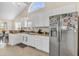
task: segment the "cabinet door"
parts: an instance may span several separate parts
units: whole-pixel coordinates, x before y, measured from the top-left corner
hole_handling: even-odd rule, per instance
[[[26,44],[28,43],[28,37],[27,36],[23,36],[23,43]]]
[[[48,37],[40,36],[39,39],[40,37],[39,42],[39,49],[48,53],[49,53],[49,38]]]
[[[49,39],[43,39],[43,51],[44,51],[49,53]]]
[[[33,15],[30,20],[31,20],[32,24],[32,27],[35,27],[35,17]]]
[[[35,42],[35,44],[36,48],[41,50],[41,43],[42,43],[39,37],[36,37]]]
[[[14,45],[22,42],[21,38],[22,40],[22,36],[17,34],[16,35],[12,34],[9,34],[9,44]]]
[[[43,48],[43,44],[42,40],[40,36],[36,36],[35,39],[35,47],[40,50],[44,49]]]
[[[9,43],[10,45],[14,45],[15,43],[14,44],[15,38],[15,36],[10,34],[9,35]]]
[[[20,34],[17,35],[16,33],[16,40],[18,43],[22,43],[23,39],[23,36]]]
[[[45,13],[39,13],[41,14],[37,14],[32,17],[31,16],[32,22],[32,27],[40,27],[49,26],[49,16]]]
[[[21,35],[22,37],[22,43],[26,44],[27,46],[29,43],[28,44],[29,40],[29,39],[27,34],[23,34]]]
[[[47,26],[45,27],[49,26],[49,16],[46,14],[45,13],[43,17],[45,24],[44,22],[44,26]]]
[[[31,17],[32,24],[32,27],[38,27],[39,25],[39,16],[37,14]]]
[[[35,17],[34,23],[35,21],[35,27],[39,27],[39,16],[37,14]]]
[[[33,20],[33,27],[37,27],[37,19],[35,17]]]
[[[43,19],[43,15],[42,14],[38,14],[37,23],[38,21],[38,27],[42,27],[44,23]]]
[[[49,18],[45,13],[41,13],[40,15],[39,13],[39,26],[41,27],[45,27],[49,26]]]
[[[35,44],[35,40],[34,35],[29,35],[28,39],[29,43],[29,45],[34,47],[35,46],[34,42]]]
[[[35,39],[35,43],[34,47],[37,48],[38,48],[38,38],[36,36],[35,38],[34,41]]]

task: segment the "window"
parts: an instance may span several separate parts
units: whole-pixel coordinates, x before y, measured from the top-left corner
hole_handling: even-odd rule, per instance
[[[32,23],[30,20],[28,23],[28,27],[31,27]]]
[[[25,21],[25,23],[24,27],[31,27],[32,23],[31,21]]]
[[[15,28],[16,30],[21,29],[21,22],[16,22],[15,24]]]
[[[6,29],[7,27],[7,23],[5,22],[0,22],[0,29]]]
[[[24,25],[25,23],[24,27],[27,27],[28,25],[27,21],[25,21]]]
[[[38,9],[43,8],[45,7],[45,3],[43,2],[36,2],[32,3],[32,5],[30,7],[28,12],[32,12],[38,10]]]

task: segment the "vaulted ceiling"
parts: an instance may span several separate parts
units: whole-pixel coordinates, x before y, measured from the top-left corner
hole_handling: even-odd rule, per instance
[[[0,19],[5,19],[12,20],[13,19],[21,13],[24,9],[24,8],[28,9],[28,8],[30,4],[31,3],[23,2],[0,2]],[[27,11],[27,10],[26,9],[26,11]]]
[[[2,19],[6,20],[4,19],[8,20],[6,19],[11,20],[13,20],[14,19],[23,12],[24,9],[26,9],[26,13],[29,11],[27,10],[33,10],[31,8],[29,9],[29,7],[33,5],[34,1],[33,3],[31,2],[0,2],[0,20],[4,20]],[[58,7],[70,4],[73,4],[71,3],[60,3],[56,2],[58,3],[52,2],[53,3],[47,2],[45,2],[45,8],[44,8],[40,10],[37,11],[39,12],[43,10],[45,11],[46,10],[55,9],[53,8],[58,8]],[[38,6],[39,6],[39,5],[38,4]]]

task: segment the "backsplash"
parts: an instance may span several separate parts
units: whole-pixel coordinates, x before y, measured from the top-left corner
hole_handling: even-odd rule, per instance
[[[38,32],[39,28],[40,30],[41,28],[42,32],[49,32],[49,27],[36,27],[32,28],[33,31]]]

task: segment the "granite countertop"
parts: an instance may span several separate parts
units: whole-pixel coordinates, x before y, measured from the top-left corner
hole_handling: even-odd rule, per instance
[[[25,34],[34,35],[45,36],[49,36],[49,34],[45,34],[33,33],[21,32],[23,33],[18,32],[20,33],[9,33],[12,34],[16,34],[14,35],[19,34]]]
[[[35,35],[46,36],[50,36],[48,34],[44,34],[34,33],[28,33],[31,35]]]

